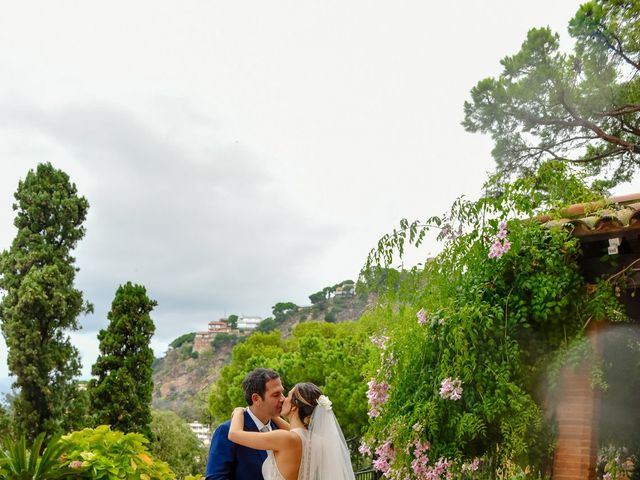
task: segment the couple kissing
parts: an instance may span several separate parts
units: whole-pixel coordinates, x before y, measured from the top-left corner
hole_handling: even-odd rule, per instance
[[[206,480],[343,480],[355,478],[350,461],[349,450],[328,398],[312,383],[297,383],[284,397],[284,388],[278,373],[270,369],[258,368],[248,374],[242,384],[248,407],[235,407],[230,420],[220,425],[213,434],[206,470]]]

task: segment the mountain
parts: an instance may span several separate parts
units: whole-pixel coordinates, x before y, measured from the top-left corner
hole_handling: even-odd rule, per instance
[[[233,346],[243,337],[219,332],[209,346],[203,350],[199,347],[194,351],[194,334],[184,335],[172,342],[173,348],[168,351],[164,357],[155,361],[153,377],[154,385],[152,404],[156,409],[173,411],[188,421],[198,420],[209,424],[207,403],[210,386],[217,380],[220,370],[229,360]],[[289,336],[294,327],[301,322],[312,321],[339,322],[358,319],[375,300],[375,294],[356,294],[347,282],[323,290],[314,296],[315,304],[301,308],[290,303],[278,303],[273,309],[275,315],[262,321],[257,330],[265,331],[279,329],[284,337]],[[346,284],[348,288],[338,288]]]

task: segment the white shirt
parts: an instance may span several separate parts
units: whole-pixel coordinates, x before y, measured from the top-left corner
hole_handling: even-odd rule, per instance
[[[254,422],[259,431],[263,431],[261,430],[266,427],[268,430],[266,431],[272,431],[270,420],[266,425],[263,423],[255,416],[250,407],[248,407],[246,411],[247,411]],[[271,450],[267,450],[268,454],[273,452]]]
[[[266,425],[257,418],[252,411],[250,407],[246,409],[248,410],[247,411],[254,422],[259,431],[263,431],[261,430],[265,427],[267,427],[268,431],[272,430],[270,422],[270,420]]]

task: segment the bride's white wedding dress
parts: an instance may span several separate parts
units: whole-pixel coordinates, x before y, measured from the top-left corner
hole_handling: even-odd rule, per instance
[[[295,428],[291,430],[297,433],[302,438],[302,457],[299,471],[298,480],[356,480],[352,469],[349,451],[345,440],[331,407],[331,403],[326,396],[321,395],[318,400],[318,406],[314,409],[309,426],[309,430],[302,428]],[[269,453],[268,458],[263,462],[262,473],[265,480],[285,480],[278,470],[273,453]]]
[[[275,460],[275,456],[271,450],[268,455],[262,466],[262,474],[265,480],[285,480],[279,471]],[[306,442],[308,437],[308,431],[303,428],[295,428],[290,431],[296,432],[300,437],[302,441],[303,456],[304,458],[304,451],[306,446]]]

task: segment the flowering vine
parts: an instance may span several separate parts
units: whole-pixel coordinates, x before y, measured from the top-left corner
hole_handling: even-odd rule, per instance
[[[463,382],[459,379],[455,379],[448,377],[441,382],[440,395],[443,399],[457,400],[461,399],[462,394],[463,390],[462,385]]]
[[[499,258],[506,253],[511,249],[511,244],[507,236],[507,225],[505,221],[501,221],[499,225],[499,230],[495,237],[488,254],[489,258]]]

